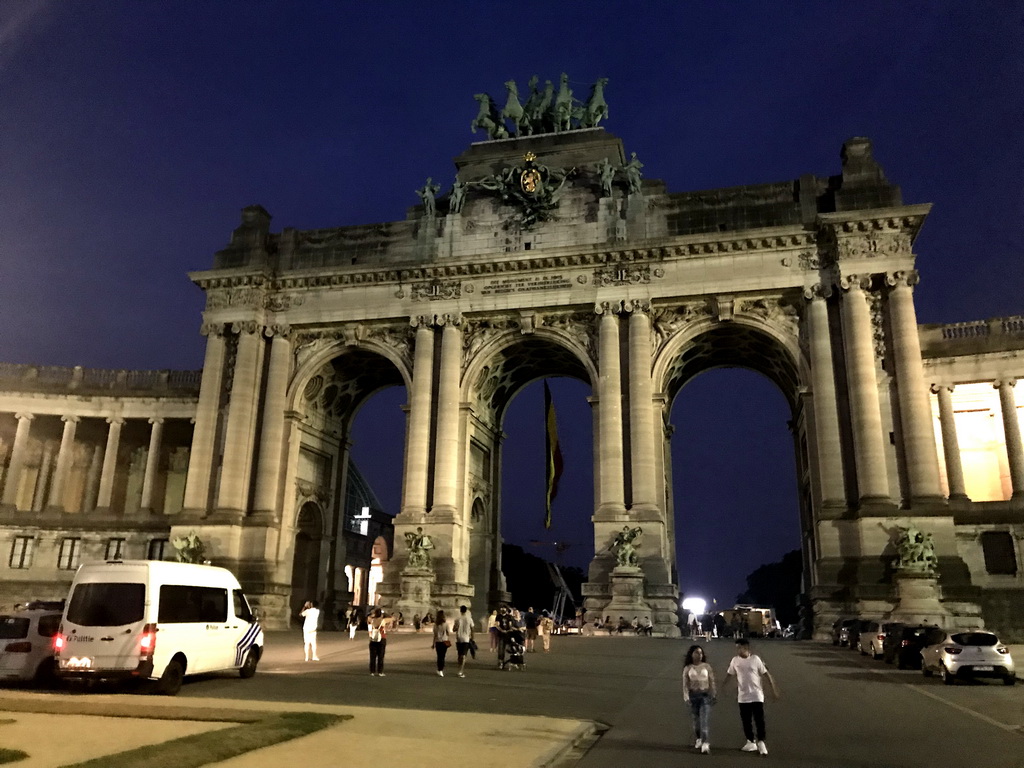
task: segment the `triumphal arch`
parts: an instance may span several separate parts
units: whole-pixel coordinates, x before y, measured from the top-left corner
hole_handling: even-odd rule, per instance
[[[682,424],[673,437],[667,421],[674,398],[692,378],[714,367],[745,366],[775,382],[791,409],[807,592],[820,634],[839,613],[911,617],[967,625],[1021,623],[1007,607],[1024,594],[1020,565],[1024,463],[1014,382],[1023,371],[1024,325],[1019,318],[931,327],[918,326],[914,297],[919,265],[913,244],[929,212],[928,204],[906,204],[875,159],[865,137],[844,142],[836,174],[698,192],[671,191],[604,126],[603,79],[583,104],[572,100],[564,76],[558,93],[534,91],[523,106],[513,88],[502,112],[482,93],[474,126],[485,134],[456,158],[454,180],[443,186],[428,179],[405,220],[317,230],[271,229],[271,215],[252,205],[210,269],[189,275],[207,295],[202,327],[207,351],[193,414],[181,500],[166,521],[172,537],[196,533],[215,562],[234,567],[271,625],[287,624],[301,541],[311,572],[301,583],[329,598],[347,593],[328,521],[340,514],[352,416],[372,393],[403,384],[408,397],[401,508],[394,520],[394,547],[376,590],[383,604],[407,614],[470,602],[478,613],[507,597],[501,566],[501,459],[503,418],[516,392],[543,376],[570,376],[590,386],[593,419],[594,545],[585,597],[587,615],[650,615],[659,631],[674,634],[678,599],[673,492],[669,440],[698,440]],[[959,448],[969,407],[956,405],[966,386],[997,424],[990,442]],[[614,542],[639,527],[627,557]]]

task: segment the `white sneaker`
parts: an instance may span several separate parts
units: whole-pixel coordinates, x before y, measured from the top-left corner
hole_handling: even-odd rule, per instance
[[[694,746],[695,749],[700,750],[702,747],[703,743],[702,739],[698,738],[695,743]]]
[[[762,755],[767,755],[768,751],[767,747],[764,741],[758,741],[756,744],[757,751]]]
[[[463,678],[465,677],[465,674],[463,672],[459,672],[458,675],[458,677]]]
[[[710,754],[710,745],[708,742],[704,742],[701,747],[700,751],[704,754]]]
[[[312,659],[312,661],[318,661],[320,660],[319,657],[314,656]]]
[[[379,677],[384,677],[386,673],[380,672],[378,674]]]
[[[438,676],[443,678],[444,676],[444,672],[439,670],[438,670],[437,674]]]
[[[741,751],[746,752],[753,752],[758,751],[758,745],[753,741],[747,741],[745,745],[741,747]]]

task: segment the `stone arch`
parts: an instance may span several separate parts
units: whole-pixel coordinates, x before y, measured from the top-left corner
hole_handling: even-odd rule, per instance
[[[304,601],[318,599],[321,592],[321,543],[325,536],[323,509],[317,502],[308,499],[296,512],[293,530],[293,537],[291,578],[290,615],[296,618]]]
[[[375,341],[366,341],[352,346],[340,340],[327,343],[320,340],[311,343],[318,346],[299,363],[292,376],[288,389],[287,397],[288,407],[293,410],[297,410],[301,404],[301,396],[309,381],[326,366],[334,361],[359,352],[370,353],[384,358],[392,363],[401,379],[401,383],[408,391],[411,386],[412,375],[409,360],[398,354],[395,348]],[[370,393],[379,391],[380,386]]]

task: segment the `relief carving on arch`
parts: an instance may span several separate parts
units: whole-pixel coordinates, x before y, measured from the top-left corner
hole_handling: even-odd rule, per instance
[[[541,326],[563,331],[571,337],[586,353],[591,361],[595,361],[597,354],[595,327],[595,316],[593,312],[581,311],[554,313],[544,315],[541,320]]]
[[[711,309],[705,301],[696,301],[667,307],[661,306],[652,307],[651,316],[653,341],[652,345],[656,355],[671,338],[681,331],[688,325],[698,320],[712,316]]]
[[[737,313],[757,318],[763,322],[779,329],[785,333],[794,337],[799,335],[799,311],[795,305],[779,297],[767,297],[752,299],[742,299],[738,301]]]
[[[495,337],[510,330],[520,329],[520,324],[518,320],[510,316],[492,316],[466,319],[463,325],[463,343],[462,370],[465,371],[469,364],[475,357],[479,350]]]
[[[413,330],[410,326],[402,324],[373,326],[368,329],[364,338],[391,349],[410,371],[412,367],[412,346]]]

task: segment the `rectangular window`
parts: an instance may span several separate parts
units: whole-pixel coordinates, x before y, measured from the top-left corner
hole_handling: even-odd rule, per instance
[[[107,540],[105,559],[107,561],[121,561],[123,558],[123,549],[126,540],[123,538],[111,538]]]
[[[235,617],[250,623],[254,622],[255,618],[242,591],[237,589],[233,591],[233,604]]]
[[[63,570],[76,570],[79,564],[80,556],[81,538],[77,537],[66,537],[61,540],[58,561],[58,569]]]
[[[169,539],[153,539],[149,542],[147,554],[147,560],[153,560],[160,561],[164,560],[165,549]]]
[[[140,621],[144,617],[145,597],[145,585],[138,583],[97,582],[78,584],[71,595],[67,611],[67,622],[84,626],[122,626]]]
[[[987,572],[994,575],[1016,575],[1017,571],[1016,555],[1013,538],[1009,532],[989,531],[981,534],[980,538]]]
[[[34,537],[30,536],[16,536],[13,541],[9,559],[9,567],[15,569],[26,569],[31,567],[34,543]]]
[[[206,623],[225,622],[227,618],[227,589],[185,585],[163,585],[160,589],[158,623]]]

